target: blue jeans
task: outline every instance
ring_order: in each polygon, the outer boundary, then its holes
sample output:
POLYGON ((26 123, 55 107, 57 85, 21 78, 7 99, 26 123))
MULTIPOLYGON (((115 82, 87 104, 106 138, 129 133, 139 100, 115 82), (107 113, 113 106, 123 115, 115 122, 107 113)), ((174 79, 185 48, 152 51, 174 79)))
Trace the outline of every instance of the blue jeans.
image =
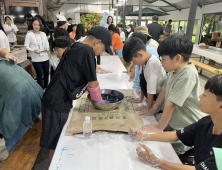
POLYGON ((138 92, 139 90, 140 92, 140 77, 139 73, 140 69, 140 66, 136 65, 135 66, 135 77, 133 81, 134 86, 138 92))
POLYGON ((116 53, 119 57, 120 58, 124 57, 123 56, 122 53, 122 49, 117 50, 115 51, 116 53))
POLYGON ((29 128, 26 126, 21 122, 20 124, 12 136, 11 139, 7 140, 5 140, 5 145, 9 154, 11 153, 11 152, 22 137, 28 130, 29 128))
POLYGON ((45 87, 46 89, 48 85, 49 73, 49 60, 42 62, 32 62, 37 75, 37 83, 44 89, 45 87), (42 78, 44 72, 44 87, 43 85, 42 78), (42 71, 43 69, 43 73, 42 71))

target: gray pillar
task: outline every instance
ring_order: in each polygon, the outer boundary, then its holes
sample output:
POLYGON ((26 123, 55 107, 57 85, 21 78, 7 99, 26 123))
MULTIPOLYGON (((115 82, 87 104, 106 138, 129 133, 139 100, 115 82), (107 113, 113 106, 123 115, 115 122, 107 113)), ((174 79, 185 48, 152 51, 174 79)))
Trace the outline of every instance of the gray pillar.
POLYGON ((142 12, 142 8, 143 0, 140 0, 139 3, 139 17, 138 15, 139 19, 138 22, 138 26, 141 26, 141 22, 142 12))
POLYGON ((123 29, 125 29, 125 17, 126 13, 125 12, 126 2, 125 0, 123 7, 123 29))
POLYGON ((188 22, 186 36, 189 40, 192 40, 193 31, 195 22, 196 13, 198 4, 198 0, 191 0, 193 1, 189 1, 191 2, 190 7, 188 22))
POLYGON ((116 15, 116 27, 118 23, 118 8, 117 6, 116 15))

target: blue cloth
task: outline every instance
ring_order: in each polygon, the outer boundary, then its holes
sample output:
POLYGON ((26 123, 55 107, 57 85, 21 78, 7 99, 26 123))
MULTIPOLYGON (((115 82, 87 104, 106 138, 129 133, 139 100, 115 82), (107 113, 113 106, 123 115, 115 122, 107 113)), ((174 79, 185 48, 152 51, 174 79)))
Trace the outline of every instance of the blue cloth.
MULTIPOLYGON (((140 89, 140 66, 136 65, 135 66, 135 77, 133 81, 134 86, 138 92, 140 89)), ((159 55, 158 55, 156 50, 150 45, 148 44, 146 47, 146 49, 150 54, 155 55, 158 59, 159 57, 159 55)))
POLYGON ((122 58, 123 57, 122 52, 123 49, 120 49, 115 51, 116 53, 119 57, 120 58, 122 58))
POLYGON ((9 154, 11 153, 11 152, 22 137, 28 130, 29 128, 26 126, 21 122, 17 129, 16 130, 11 138, 12 139, 6 140, 5 141, 5 145, 9 154))
POLYGON ((11 139, 16 130, 19 126, 21 122, 27 127, 29 128, 33 126, 33 123, 41 111, 41 99, 44 91, 26 71, 22 68, 16 65, 4 60, 0 60, 0 138, 7 140, 11 139))

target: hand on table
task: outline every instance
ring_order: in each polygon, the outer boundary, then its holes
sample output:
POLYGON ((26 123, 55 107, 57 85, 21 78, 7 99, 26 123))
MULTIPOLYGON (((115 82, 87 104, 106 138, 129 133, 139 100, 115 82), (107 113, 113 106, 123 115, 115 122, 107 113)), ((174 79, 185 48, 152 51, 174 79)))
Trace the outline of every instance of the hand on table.
POLYGON ((140 130, 142 129, 135 128, 131 128, 129 132, 129 134, 131 138, 134 137, 139 140, 142 141, 140 140, 145 141, 149 141, 151 137, 149 133, 148 135, 147 132, 140 130))
POLYGON ((128 100, 131 101, 133 103, 142 103, 142 99, 140 98, 132 98, 128 100))
POLYGON ((100 74, 104 74, 113 73, 110 71, 106 71, 108 70, 103 69, 100 67, 97 68, 97 73, 100 74))
POLYGON ((9 57, 12 57, 14 61, 15 64, 19 63, 18 62, 18 58, 14 56, 9 53, 7 54, 5 54, 4 58, 8 61, 9 61, 9 57))
POLYGON ((155 114, 157 109, 156 105, 155 104, 151 107, 153 108, 149 108, 146 106, 145 105, 144 110, 142 106, 140 111, 139 109, 141 108, 138 107, 134 110, 139 111, 137 113, 138 115, 142 115, 151 116, 155 114))
POLYGON ((140 106, 139 106, 135 108, 135 112, 136 111, 148 110, 149 109, 147 105, 144 106, 144 105, 140 106))
POLYGON ((156 166, 154 167, 158 166, 157 167, 162 164, 162 160, 156 156, 155 155, 152 150, 145 145, 140 143, 136 150, 139 157, 147 163, 152 166, 156 166))
POLYGON ((158 123, 154 123, 142 126, 140 129, 143 131, 145 131, 151 133, 158 133, 162 132, 165 128, 167 124, 166 122, 161 122, 161 119, 158 123))

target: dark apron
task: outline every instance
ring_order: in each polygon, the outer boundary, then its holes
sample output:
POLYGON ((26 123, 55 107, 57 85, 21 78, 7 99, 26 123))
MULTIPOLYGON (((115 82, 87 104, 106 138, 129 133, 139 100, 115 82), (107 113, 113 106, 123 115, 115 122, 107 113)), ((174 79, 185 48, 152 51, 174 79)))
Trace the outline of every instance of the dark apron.
MULTIPOLYGON (((140 75, 140 84, 141 90, 146 98, 147 98, 147 84, 146 80, 144 76, 143 67, 142 69, 142 73, 140 75)), ((157 94, 154 94, 154 102, 157 98, 157 94)))

